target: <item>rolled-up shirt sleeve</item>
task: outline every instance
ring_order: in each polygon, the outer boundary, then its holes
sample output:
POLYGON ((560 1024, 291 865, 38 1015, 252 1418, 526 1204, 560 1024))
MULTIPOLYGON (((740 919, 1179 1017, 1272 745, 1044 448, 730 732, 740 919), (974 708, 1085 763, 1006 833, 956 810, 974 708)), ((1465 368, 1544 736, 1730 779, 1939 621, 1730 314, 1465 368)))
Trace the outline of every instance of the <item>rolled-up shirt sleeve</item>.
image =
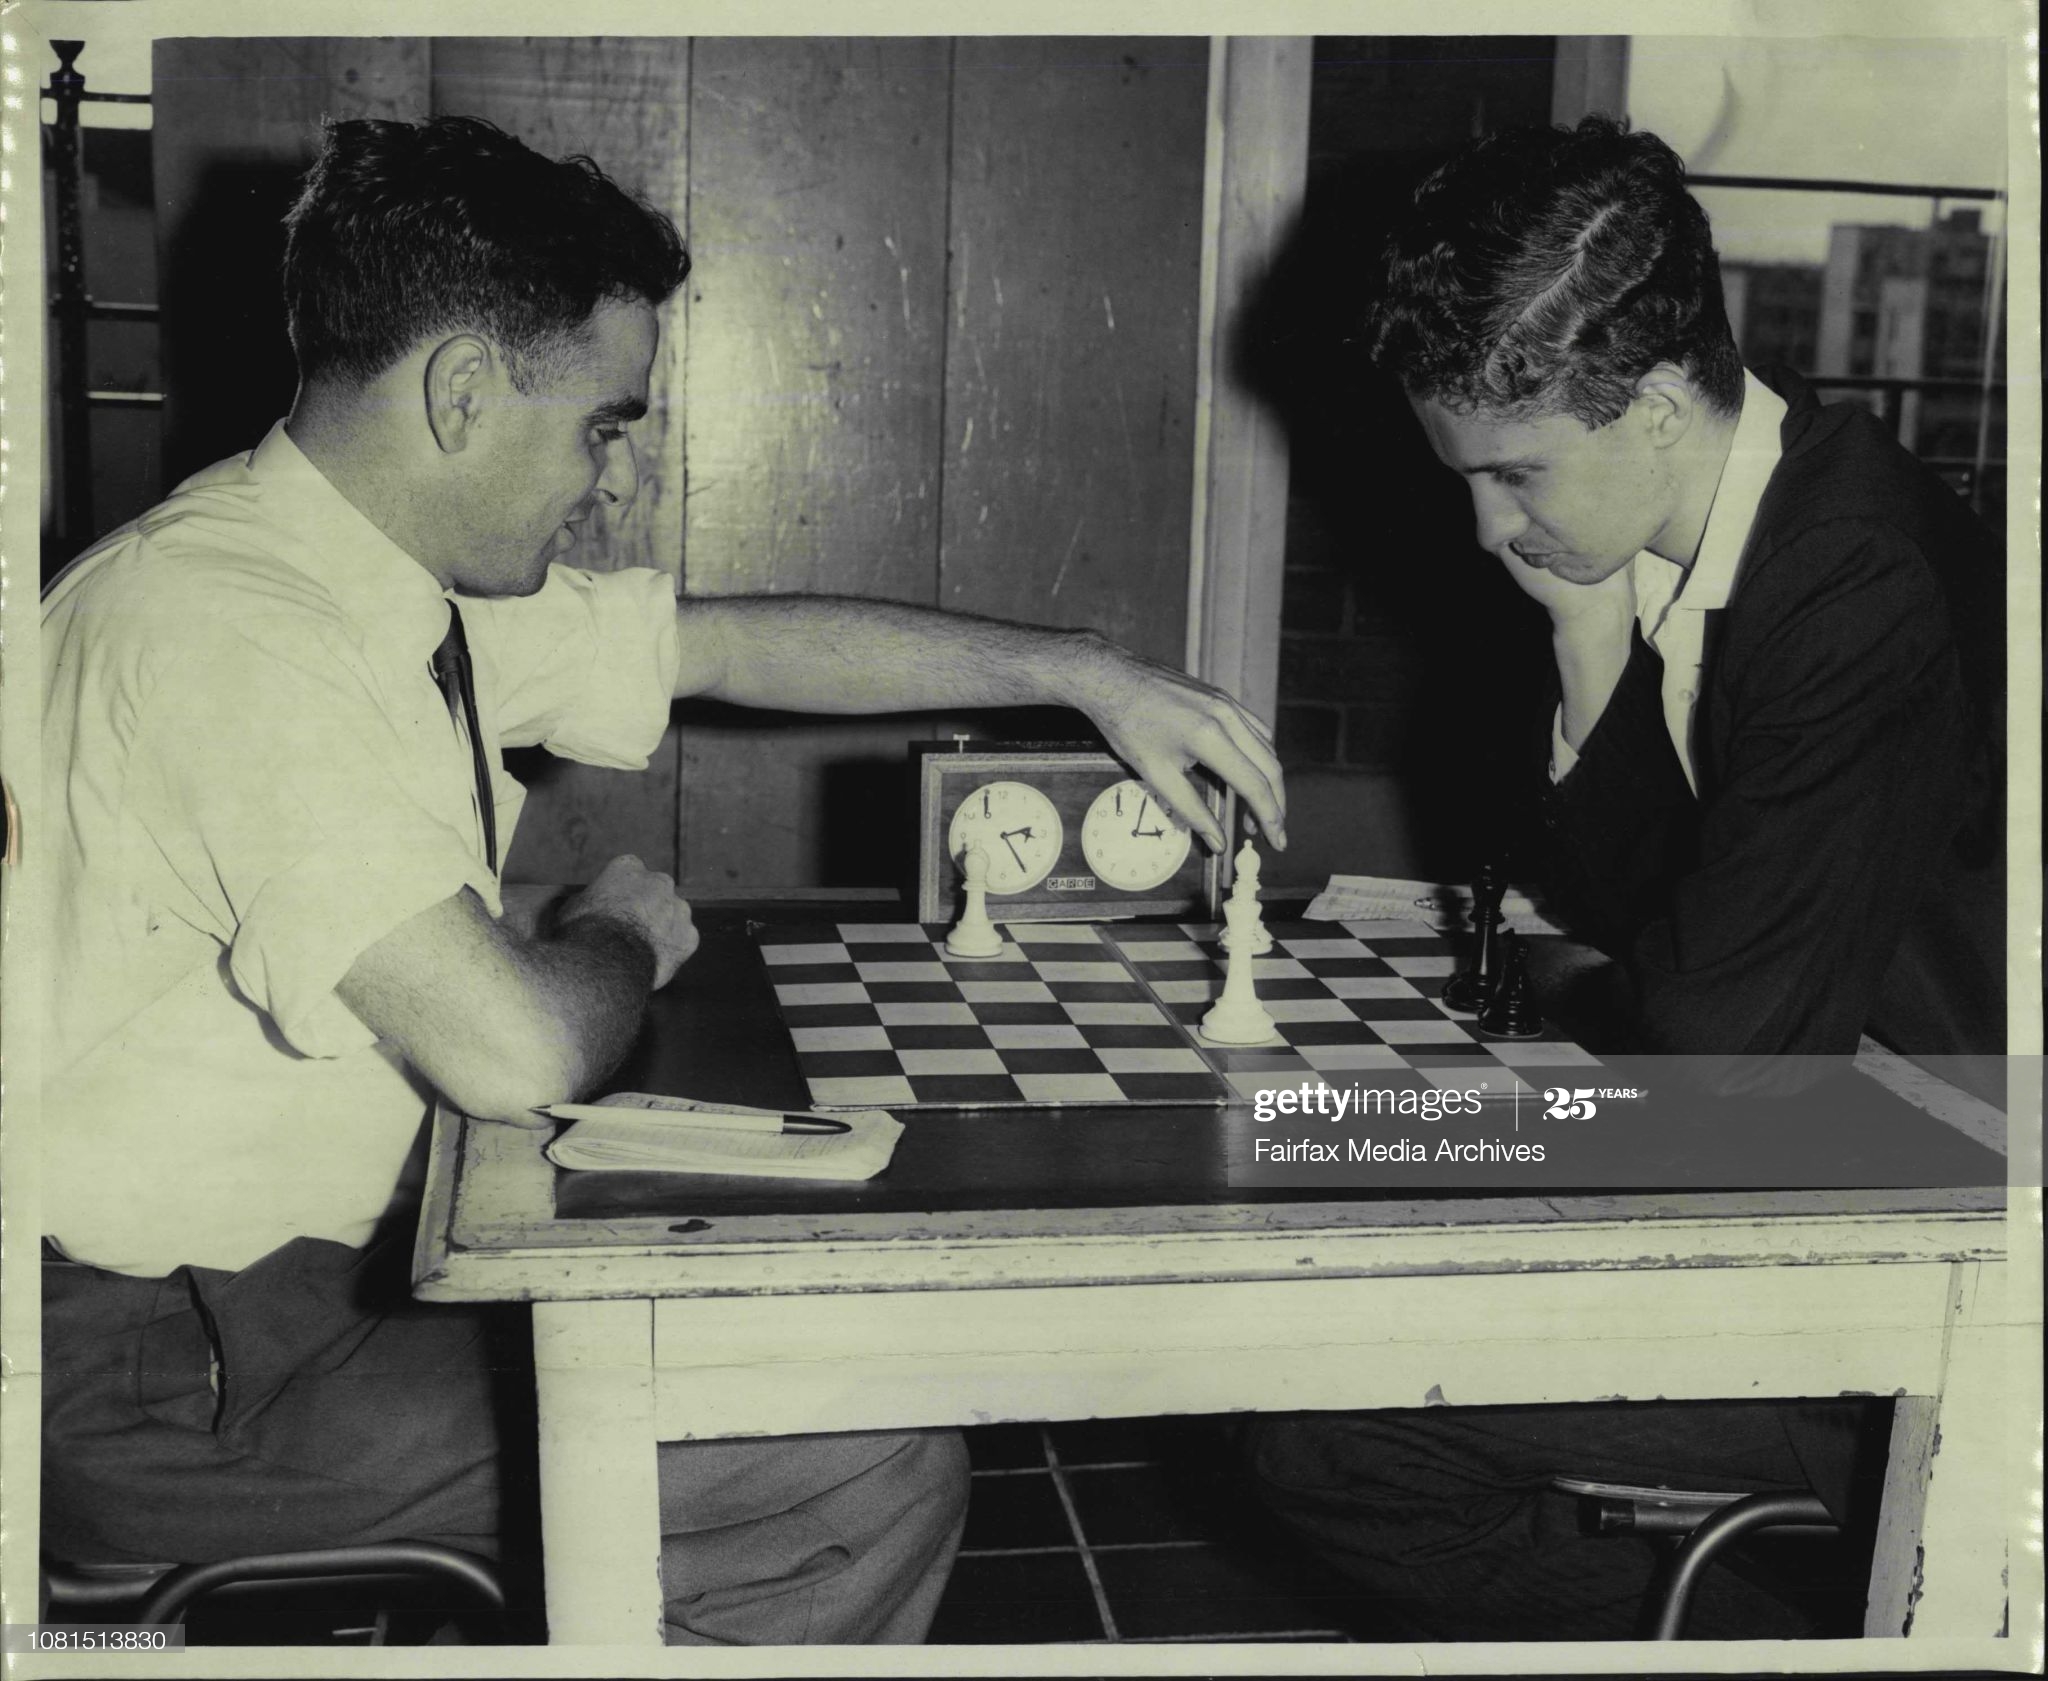
POLYGON ((460 604, 495 733, 503 747, 540 745, 559 756, 612 769, 644 769, 667 725, 680 661, 674 583, 666 573, 651 568, 598 573, 557 565, 538 594, 518 600, 462 600, 460 604))
POLYGON ((302 658, 291 630, 224 634, 200 657, 188 657, 157 683, 144 716, 127 801, 145 844, 160 854, 178 885, 169 909, 223 941, 234 986, 304 1056, 335 1057, 376 1042, 335 992, 361 953, 421 911, 471 887, 494 916, 500 910, 497 885, 469 837, 424 801, 392 722, 369 692, 371 679, 342 660, 302 658))

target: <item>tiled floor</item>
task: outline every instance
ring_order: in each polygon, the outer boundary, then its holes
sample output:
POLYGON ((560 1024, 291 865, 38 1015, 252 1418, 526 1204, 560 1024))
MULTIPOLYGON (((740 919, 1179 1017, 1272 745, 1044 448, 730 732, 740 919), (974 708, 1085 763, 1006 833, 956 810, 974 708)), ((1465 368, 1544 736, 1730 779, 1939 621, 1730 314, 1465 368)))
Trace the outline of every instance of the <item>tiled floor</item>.
POLYGON ((1343 1582, 1273 1529, 1236 1489, 1222 1420, 1196 1419, 988 1426, 965 1432, 973 1463, 972 1496, 962 1550, 930 1637, 932 1643, 1347 1641, 1350 1598, 1343 1582))

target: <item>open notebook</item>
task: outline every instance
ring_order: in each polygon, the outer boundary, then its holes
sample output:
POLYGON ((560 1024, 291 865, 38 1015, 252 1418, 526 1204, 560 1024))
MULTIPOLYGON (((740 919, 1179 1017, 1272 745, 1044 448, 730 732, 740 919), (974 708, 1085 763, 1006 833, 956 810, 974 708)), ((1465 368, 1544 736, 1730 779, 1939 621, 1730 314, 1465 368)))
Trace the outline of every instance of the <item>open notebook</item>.
POLYGON ((825 1117, 757 1109, 642 1093, 617 1093, 591 1105, 556 1105, 549 1112, 572 1122, 544 1151, 561 1168, 584 1171, 668 1172, 848 1181, 871 1179, 888 1165, 904 1127, 884 1110, 868 1110, 825 1117), (783 1120, 845 1128, 828 1132, 747 1130, 748 1117, 760 1124, 783 1120))

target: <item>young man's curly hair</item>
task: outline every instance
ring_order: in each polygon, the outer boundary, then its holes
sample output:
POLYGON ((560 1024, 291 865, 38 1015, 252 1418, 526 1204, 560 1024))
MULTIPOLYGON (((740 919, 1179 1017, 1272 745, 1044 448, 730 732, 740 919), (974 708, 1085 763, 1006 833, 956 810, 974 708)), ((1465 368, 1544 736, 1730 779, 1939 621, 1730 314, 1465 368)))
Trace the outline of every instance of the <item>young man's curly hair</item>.
POLYGON ((1567 413, 1592 428, 1617 419, 1629 407, 1638 378, 1661 361, 1679 365, 1711 408, 1730 416, 1741 410, 1742 368, 1725 312, 1716 253, 1705 213, 1686 190, 1684 164, 1662 140, 1607 118, 1589 117, 1575 127, 1507 130, 1484 139, 1428 175, 1386 245, 1379 289, 1369 305, 1364 345, 1375 362, 1414 395, 1517 419, 1567 413))

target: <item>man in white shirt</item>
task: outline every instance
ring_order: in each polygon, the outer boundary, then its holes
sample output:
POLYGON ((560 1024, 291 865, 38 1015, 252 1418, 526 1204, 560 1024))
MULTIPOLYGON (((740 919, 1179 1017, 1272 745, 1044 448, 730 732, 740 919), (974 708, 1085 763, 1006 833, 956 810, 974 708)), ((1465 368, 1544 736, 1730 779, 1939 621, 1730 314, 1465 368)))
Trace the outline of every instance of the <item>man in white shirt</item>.
MULTIPOLYGON (((1223 840, 1185 777, 1198 759, 1232 783, 1283 845, 1279 768, 1261 728, 1227 696, 1085 633, 1035 630, 879 602, 804 597, 677 602, 664 573, 585 574, 560 564, 589 514, 635 494, 630 424, 648 410, 658 306, 689 269, 674 228, 583 161, 546 161, 484 123, 337 123, 290 217, 285 286, 301 385, 292 412, 252 453, 217 464, 66 570, 46 597, 45 760, 58 803, 46 1101, 45 1543, 75 1559, 198 1562, 239 1553, 410 1538, 494 1550, 519 1521, 520 1451, 496 1418, 521 1383, 502 1321, 406 1302, 399 1178, 433 1092, 485 1119, 532 1126, 538 1106, 589 1092, 625 1054, 647 998, 692 954, 696 934, 669 878, 618 858, 537 930, 506 910, 496 873, 523 797, 499 750, 532 743, 598 765, 642 767, 680 695, 827 712, 1070 703, 1213 845, 1223 840)), ((686 1643, 921 1639, 957 1546, 966 1482, 956 1435, 919 1433, 661 1448, 669 1638, 686 1643)))
MULTIPOLYGON (((1997 649, 1984 604, 2000 587, 1991 546, 1962 503, 1859 409, 1819 406, 1795 375, 1763 380, 1743 369, 1724 311, 1710 228, 1668 146, 1597 117, 1577 127, 1490 135, 1435 170, 1391 231, 1365 337, 1375 365, 1400 383, 1436 454, 1469 485, 1479 542, 1548 613, 1558 689, 1525 699, 1533 724, 1551 716, 1549 780, 1539 799, 1552 885, 1624 979, 1636 1049, 1686 1054, 1723 1089, 1792 1092, 1869 1030, 1914 1053, 2002 1049, 2002 865, 1995 844, 1997 649)), ((1811 1490, 1850 1523, 1867 1516, 1875 1493, 1858 1452, 1887 1421, 1875 1406, 1842 1401, 1442 1408, 1258 1419, 1249 1429, 1252 1461, 1269 1504, 1356 1580, 1379 1633, 1418 1639, 1622 1638, 1634 1632, 1653 1560, 1644 1548, 1582 1536, 1555 1477, 1723 1491, 1811 1490)), ((1782 1600, 1770 1571, 1709 1571, 1689 1632, 1774 1637, 1860 1627, 1861 1587, 1849 1579, 1833 1609, 1782 1600)), ((1788 1104, 1785 1124, 1829 1124, 1788 1104)))

